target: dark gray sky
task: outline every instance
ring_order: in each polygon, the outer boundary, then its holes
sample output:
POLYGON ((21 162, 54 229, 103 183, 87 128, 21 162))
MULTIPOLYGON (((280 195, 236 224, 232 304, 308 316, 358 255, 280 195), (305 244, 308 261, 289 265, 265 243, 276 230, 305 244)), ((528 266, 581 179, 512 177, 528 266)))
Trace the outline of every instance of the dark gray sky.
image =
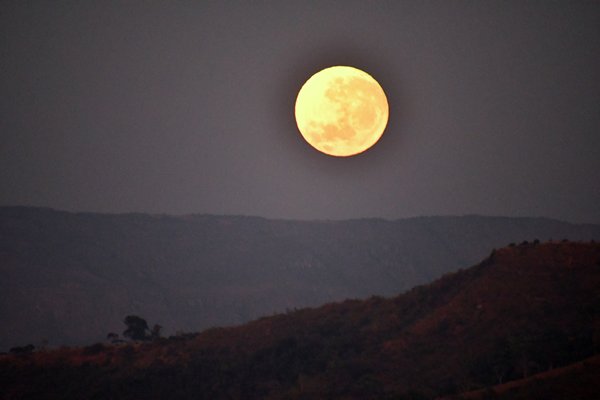
POLYGON ((243 214, 300 219, 331 219, 369 217, 397 218, 422 215, 472 214, 551 217, 580 222, 600 222, 600 2, 550 1, 444 1, 274 2, 43 2, 3 1, 0 6, 0 205, 32 205, 79 211, 243 214), (307 145, 297 131, 293 115, 294 98, 304 81, 315 72, 330 65, 350 65, 366 70, 382 84, 390 102, 390 124, 377 146, 357 157, 342 159, 322 155, 307 145))

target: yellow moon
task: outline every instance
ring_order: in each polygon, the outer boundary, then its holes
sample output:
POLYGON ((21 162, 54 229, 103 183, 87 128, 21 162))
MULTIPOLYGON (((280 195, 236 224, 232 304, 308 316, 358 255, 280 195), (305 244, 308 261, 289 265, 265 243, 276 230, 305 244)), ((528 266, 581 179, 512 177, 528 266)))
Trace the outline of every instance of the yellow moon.
POLYGON ((389 115, 389 107, 385 93, 377 81, 369 74, 356 68, 347 66, 333 66, 320 71, 309 78, 299 91, 295 105, 295 114, 297 125, 304 139, 317 150, 331 156, 346 157, 361 153, 373 146, 381 137, 386 127, 389 115))

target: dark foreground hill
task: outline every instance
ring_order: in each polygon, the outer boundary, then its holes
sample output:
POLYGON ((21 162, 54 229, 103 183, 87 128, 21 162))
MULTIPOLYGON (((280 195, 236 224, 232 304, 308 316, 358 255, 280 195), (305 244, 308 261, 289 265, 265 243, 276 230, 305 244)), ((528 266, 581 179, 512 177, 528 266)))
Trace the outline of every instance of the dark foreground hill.
POLYGON ((529 377, 490 387, 444 398, 439 400, 484 400, 488 399, 501 400, 561 399, 597 399, 600 392, 600 384, 598 380, 600 376, 600 354, 581 361, 547 371, 537 373, 529 377))
POLYGON ((37 345, 45 338, 53 345, 89 343, 103 339, 108 332, 121 332, 125 315, 136 314, 165 327, 166 332, 196 331, 210 327, 237 324, 276 312, 351 298, 365 298, 372 295, 394 295, 481 260, 492 248, 526 240, 570 239, 575 240, 600 239, 600 225, 575 225, 547 219, 478 217, 435 217, 388 221, 372 219, 334 222, 300 222, 247 217, 201 215, 181 217, 135 214, 112 215, 62 212, 40 208, 0 207, 0 301, 0 350, 30 343, 37 345))
MULTIPOLYGON (((239 327, 211 329, 200 334, 159 340, 154 342, 119 346, 96 345, 91 347, 41 352, 19 356, 5 356, 0 359, 0 382, 5 398, 126 399, 426 399, 448 396, 522 379, 588 359, 583 375, 575 369, 553 381, 552 391, 533 391, 546 399, 572 398, 569 392, 576 384, 578 400, 596 399, 600 388, 597 380, 588 378, 599 370, 593 354, 600 352, 600 245, 592 243, 554 243, 522 245, 500 249, 472 268, 447 275, 427 286, 420 286, 392 299, 374 297, 363 301, 355 300, 263 318, 239 327)), ((488 390, 483 398, 493 398, 494 394, 488 390)))

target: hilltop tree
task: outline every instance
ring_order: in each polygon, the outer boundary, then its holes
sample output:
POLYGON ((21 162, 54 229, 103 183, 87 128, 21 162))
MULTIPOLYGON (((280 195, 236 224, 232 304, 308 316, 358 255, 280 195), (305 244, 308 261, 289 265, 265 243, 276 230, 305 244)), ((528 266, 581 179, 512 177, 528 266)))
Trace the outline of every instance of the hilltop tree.
POLYGON ((11 348, 9 351, 12 354, 28 354, 34 351, 35 347, 34 345, 30 344, 29 344, 25 346, 19 346, 11 348))
POLYGON ((130 315, 125 318, 124 322, 127 326, 127 329, 123 332, 123 336, 127 337, 133 340, 149 340, 151 336, 149 328, 147 322, 142 318, 138 316, 134 315, 130 315))
POLYGON ((109 332, 106 337, 108 341, 114 344, 120 342, 119 336, 118 334, 113 332, 109 332))
POLYGON ((161 332, 162 326, 158 324, 154 324, 154 325, 151 331, 150 335, 153 341, 154 340, 159 339, 161 336, 161 332))

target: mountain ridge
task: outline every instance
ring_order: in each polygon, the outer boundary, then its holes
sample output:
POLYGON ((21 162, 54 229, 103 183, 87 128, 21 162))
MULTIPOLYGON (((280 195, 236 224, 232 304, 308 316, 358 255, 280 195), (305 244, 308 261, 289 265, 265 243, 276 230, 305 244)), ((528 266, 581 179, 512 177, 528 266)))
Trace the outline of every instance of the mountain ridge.
POLYGON ((571 224, 553 220, 500 217, 418 217, 406 220, 387 221, 382 219, 320 222, 273 220, 256 217, 213 216, 175 217, 165 215, 76 213, 25 207, 0 207, 0 272, 5 277, 0 283, 0 315, 8 327, 0 333, 0 350, 28 343, 38 344, 45 338, 53 345, 82 344, 100 340, 109 332, 119 332, 124 315, 137 314, 164 326, 167 332, 201 330, 209 327, 237 324, 290 308, 312 306, 348 298, 365 298, 372 295, 393 295, 475 262, 487 255, 492 248, 524 240, 569 238, 575 240, 600 239, 600 226, 571 224))
MULTIPOLYGON (((333 399, 431 399, 443 396, 453 396, 525 378, 590 359, 600 352, 600 243, 535 242, 498 249, 475 266, 447 274, 430 284, 419 286, 391 298, 372 297, 365 300, 349 300, 262 318, 237 327, 213 328, 199 333, 122 346, 99 345, 0 358, 0 374, 13 399, 34 393, 44 399, 58 394, 47 388, 54 387, 73 398, 121 398, 292 399, 328 398, 333 399)), ((548 399, 564 399, 581 375, 569 373, 555 383, 552 392, 532 388, 548 399)), ((578 389, 582 399, 595 399, 599 383, 586 378, 578 389)))
POLYGON ((62 214, 98 216, 142 216, 160 218, 165 217, 178 219, 195 218, 200 218, 204 217, 213 218, 218 218, 223 217, 256 219, 261 220, 285 222, 313 223, 369 221, 378 221, 394 223, 400 221, 430 219, 452 219, 471 218, 494 219, 537 220, 562 223, 571 225, 584 226, 598 226, 600 223, 588 222, 579 222, 558 218, 543 216, 519 216, 493 215, 473 213, 463 214, 420 215, 396 218, 378 217, 367 217, 328 219, 318 218, 310 219, 275 217, 268 217, 260 215, 248 214, 225 214, 200 212, 178 213, 150 212, 127 211, 117 212, 86 211, 82 210, 69 210, 46 206, 9 205, 0 205, 0 212, 9 211, 23 211, 28 212, 32 211, 47 212, 62 214))

